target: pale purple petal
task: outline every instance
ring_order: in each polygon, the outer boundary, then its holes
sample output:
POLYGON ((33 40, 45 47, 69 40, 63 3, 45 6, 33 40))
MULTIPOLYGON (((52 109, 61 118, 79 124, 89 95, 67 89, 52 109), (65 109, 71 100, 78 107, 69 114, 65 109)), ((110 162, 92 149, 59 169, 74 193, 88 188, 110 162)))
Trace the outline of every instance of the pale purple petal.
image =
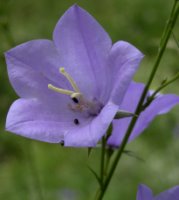
POLYGON ((67 71, 72 76, 83 93, 87 97, 93 94, 100 96, 101 90, 104 90, 107 84, 105 79, 108 74, 106 63, 106 59, 110 49, 112 45, 111 40, 108 35, 95 19, 89 14, 84 10, 76 5, 75 5, 66 11, 57 24, 55 28, 53 36, 55 44, 59 51, 62 60, 63 66, 67 71))
POLYGON ((24 98, 39 97, 40 95, 48 97, 51 93, 48 88, 48 84, 50 83, 63 88, 68 89, 69 87, 69 83, 66 83, 66 79, 59 72, 59 68, 61 65, 58 53, 55 47, 51 41, 47 40, 34 40, 20 45, 12 49, 5 53, 7 66, 8 66, 8 70, 10 81, 15 90, 19 96, 24 98))
POLYGON ((151 189, 146 186, 142 184, 140 186, 139 184, 137 195, 137 199, 135 200, 153 200, 153 195, 151 189))
POLYGON ((112 48, 109 57, 109 62, 112 73, 111 78, 112 84, 111 82, 112 87, 110 100, 119 105, 120 105, 121 102, 129 85, 130 84, 133 77, 133 76, 138 68, 142 58, 143 58, 143 54, 135 47, 127 42, 122 41, 118 41, 120 42, 115 43, 112 48))
POLYGON ((95 146, 96 144, 105 133, 114 116, 118 109, 116 105, 109 103, 103 108, 101 112, 97 117, 93 118, 86 118, 82 115, 71 111, 66 107, 69 106, 59 108, 51 107, 45 104, 37 99, 17 99, 12 105, 8 113, 6 121, 6 129, 9 131, 22 136, 33 139, 53 143, 58 143, 64 141, 66 146, 73 146, 77 147, 88 146, 95 146), (79 125, 74 124, 74 119, 78 119, 80 123, 79 125))
POLYGON ((63 140, 63 136, 65 131, 69 129, 72 126, 74 126, 73 120, 74 118, 73 113, 70 112, 66 107, 62 108, 61 107, 61 112, 59 112, 58 108, 49 107, 42 102, 36 99, 17 99, 12 105, 8 113, 6 121, 6 129, 11 132, 15 133, 22 136, 42 141, 48 142, 57 143, 63 140))
MULTIPOLYGON (((163 114, 169 111, 177 104, 179 103, 179 96, 171 94, 166 94, 168 95, 160 95, 151 103, 149 107, 148 107, 143 111, 139 117, 132 133, 129 139, 129 141, 133 140, 136 137, 144 130, 157 115, 163 114)), ((125 110, 132 112, 134 112, 138 102, 144 86, 143 84, 133 83, 130 86, 120 107, 120 109, 125 110)), ((114 146, 119 146, 121 143, 129 125, 131 118, 126 118, 118 120, 114 120, 113 127, 113 132, 112 136, 108 139, 108 144, 114 146)))
POLYGON ((162 95, 154 100, 151 104, 141 115, 130 138, 130 140, 132 140, 140 134, 149 124, 154 118, 158 115, 164 114, 170 111, 175 105, 179 104, 179 96, 171 94, 165 94, 167 95, 162 95))
POLYGON ((161 193, 154 198, 154 200, 179 200, 179 186, 176 186, 172 188, 161 193))
POLYGON ((96 146, 97 143, 106 132, 106 131, 108 127, 112 121, 118 109, 118 106, 110 102, 109 103, 105 105, 105 106, 102 110, 99 115, 94 118, 89 119, 89 122, 83 126, 83 124, 75 127, 65 134, 65 146, 74 146, 79 147, 86 146, 91 147, 96 146))
POLYGON ((151 189, 146 186, 142 184, 140 186, 139 184, 137 195, 137 199, 135 200, 178 200, 179 198, 179 186, 176 186, 170 189, 165 191, 154 197, 153 197, 151 189))
MULTIPOLYGON (((120 107, 121 110, 125 110, 130 112, 134 112, 136 108, 138 102, 144 87, 144 85, 139 83, 136 83, 132 82, 129 87, 127 91, 120 107)), ((119 146, 121 143, 126 132, 128 127, 131 120, 131 117, 127 118, 125 118, 113 121, 113 132, 111 136, 108 141, 108 144, 114 146, 119 146)))

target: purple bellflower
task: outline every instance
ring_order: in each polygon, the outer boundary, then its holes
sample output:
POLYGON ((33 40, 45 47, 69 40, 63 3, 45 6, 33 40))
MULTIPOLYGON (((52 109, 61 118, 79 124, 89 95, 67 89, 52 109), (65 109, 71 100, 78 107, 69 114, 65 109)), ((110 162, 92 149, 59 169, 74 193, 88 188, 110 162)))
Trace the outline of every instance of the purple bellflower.
MULTIPOLYGON (((133 113, 138 101, 144 85, 132 82, 132 79, 143 57, 142 53, 132 45, 124 41, 119 41, 112 45, 111 39, 101 26, 87 12, 74 4, 61 18, 54 29, 53 36, 53 41, 43 39, 30 41, 20 45, 10 50, 5 54, 9 77, 11 83, 20 98, 13 103, 8 113, 6 123, 6 129, 11 132, 30 138, 51 143, 64 143, 65 146, 88 147, 92 147, 96 145, 101 138, 106 132, 116 113, 124 110, 133 113)), ((168 111, 177 103, 179 103, 179 97, 172 95, 164 95, 156 99, 141 115, 131 136, 130 140, 134 139, 149 123, 157 114, 162 114, 168 111)), ((131 118, 124 118, 126 119, 114 120, 114 127, 113 132, 108 141, 108 145, 117 146, 120 144, 131 118)))
POLYGON ((93 17, 89 15, 86 11, 76 5, 68 9, 58 22, 53 33, 53 41, 43 39, 30 41, 14 48, 5 53, 6 60, 10 82, 20 98, 13 103, 8 113, 6 123, 6 129, 9 131, 19 135, 38 140, 53 143, 62 143, 66 146, 74 146, 78 147, 82 146, 91 147, 95 146, 105 133, 117 112, 133 76, 136 71, 143 56, 141 52, 132 45, 123 41, 116 42, 113 46, 109 36, 93 17))
POLYGON ((154 197, 152 192, 151 189, 146 186, 142 184, 140 186, 139 184, 137 195, 137 200, 179 200, 179 185, 172 188, 163 192, 158 195, 154 197))
MULTIPOLYGON (((129 142, 130 141, 137 137, 149 124, 157 115, 165 114, 166 113, 174 106, 179 103, 179 96, 172 94, 158 94, 149 106, 141 113, 129 138, 129 142)), ((135 110, 139 101, 140 97, 145 86, 144 84, 140 83, 131 82, 130 86, 129 86, 124 98, 122 102, 119 107, 119 109, 123 110, 127 110, 129 112, 135 112, 135 110)), ((130 123, 131 119, 131 118, 127 117, 129 118, 125 118, 118 120, 115 119, 113 122, 113 132, 109 139, 108 140, 108 145, 114 147, 118 147, 121 143, 124 137, 130 123)), ((153 91, 149 91, 147 96, 149 97, 152 95, 153 91)))

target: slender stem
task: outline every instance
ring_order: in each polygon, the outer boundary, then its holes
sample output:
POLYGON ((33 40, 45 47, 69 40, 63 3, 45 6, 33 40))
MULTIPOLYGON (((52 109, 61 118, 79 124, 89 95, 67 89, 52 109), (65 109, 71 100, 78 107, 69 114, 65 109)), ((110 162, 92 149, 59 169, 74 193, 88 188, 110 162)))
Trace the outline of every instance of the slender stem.
POLYGON ((101 155, 101 167, 100 171, 101 169, 100 173, 101 187, 101 191, 103 187, 104 170, 105 156, 105 152, 106 140, 104 136, 102 139, 101 155))
MULTIPOLYGON (((107 173, 110 161, 111 158, 114 152, 114 150, 109 148, 107 150, 105 147, 105 153, 103 154, 106 154, 106 160, 103 164, 103 175, 106 175, 107 173)), ((100 186, 96 192, 95 196, 95 200, 97 200, 99 195, 101 191, 102 189, 103 191, 103 182, 100 184, 102 184, 101 187, 100 186)), ((106 142, 106 138, 104 138, 105 140, 105 144, 106 142)), ((104 178, 101 179, 104 181, 104 178)), ((106 147, 106 144, 105 145, 106 147)), ((102 177, 102 174, 101 175, 102 177)))
POLYGON ((115 170, 117 166, 119 160, 123 152, 125 146, 127 142, 131 132, 136 122, 137 118, 135 115, 132 120, 125 136, 120 147, 119 151, 117 153, 116 157, 115 157, 111 167, 109 171, 109 173, 105 181, 103 186, 103 190, 101 192, 98 197, 98 200, 102 200, 102 199, 107 188, 109 184, 115 170))
POLYGON ((139 116, 142 110, 141 111, 142 106, 147 94, 149 88, 157 70, 164 52, 166 48, 167 43, 171 34, 173 28, 176 22, 178 15, 179 11, 179 7, 177 5, 178 0, 175 0, 169 19, 162 36, 158 52, 155 63, 154 64, 153 69, 151 73, 148 81, 145 87, 140 99, 134 115, 128 128, 126 132, 125 136, 114 160, 109 171, 109 173, 105 180, 103 187, 103 189, 99 195, 98 198, 98 200, 102 200, 102 199, 109 184, 121 156, 129 138, 137 120, 137 116, 139 116))
POLYGON ((105 171, 104 169, 105 176, 107 174, 110 161, 111 158, 114 152, 114 150, 112 149, 107 149, 107 153, 106 157, 107 155, 105 166, 105 171))
POLYGON ((152 94, 150 98, 154 99, 153 98, 157 95, 157 93, 167 86, 172 83, 176 80, 179 79, 179 73, 177 73, 173 78, 160 86, 160 87, 156 89, 154 93, 152 94))
POLYGON ((146 109, 151 103, 155 98, 155 97, 162 89, 166 87, 170 84, 177 80, 178 78, 179 80, 179 73, 177 73, 171 80, 167 81, 162 84, 153 92, 151 96, 148 97, 146 102, 147 103, 143 104, 142 111, 146 109))

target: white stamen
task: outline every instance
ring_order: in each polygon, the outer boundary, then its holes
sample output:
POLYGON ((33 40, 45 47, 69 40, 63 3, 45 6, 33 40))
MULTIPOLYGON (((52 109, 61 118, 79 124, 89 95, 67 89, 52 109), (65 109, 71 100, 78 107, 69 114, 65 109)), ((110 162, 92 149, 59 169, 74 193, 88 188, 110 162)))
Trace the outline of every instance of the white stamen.
POLYGON ((79 88, 78 87, 72 77, 66 72, 64 68, 60 67, 62 68, 59 68, 60 73, 65 76, 70 83, 72 87, 74 90, 75 91, 69 90, 68 90, 56 87, 51 84, 48 84, 48 88, 56 92, 63 94, 70 95, 72 99, 73 98, 79 98, 83 95, 80 92, 79 88))
POLYGON ((51 84, 48 84, 48 88, 54 91, 62 94, 71 95, 75 92, 72 91, 63 89, 56 87, 51 84))
POLYGON ((69 81, 75 92, 80 93, 80 91, 78 87, 72 77, 67 73, 63 67, 62 66, 59 70, 61 74, 63 74, 67 79, 69 81))
MULTIPOLYGON (((71 76, 66 72, 64 68, 60 68, 59 70, 62 75, 64 75, 71 85, 73 89, 71 90, 59 88, 51 84, 48 84, 48 88, 56 92, 70 96, 74 103, 73 104, 69 103, 68 105, 71 110, 75 112, 79 112, 82 113, 82 112, 88 116, 95 116, 99 113, 103 106, 96 100, 88 101, 90 100, 86 99, 80 91, 77 85, 71 76)), ((75 119, 74 123, 79 125, 79 121, 76 121, 79 119, 75 119)))

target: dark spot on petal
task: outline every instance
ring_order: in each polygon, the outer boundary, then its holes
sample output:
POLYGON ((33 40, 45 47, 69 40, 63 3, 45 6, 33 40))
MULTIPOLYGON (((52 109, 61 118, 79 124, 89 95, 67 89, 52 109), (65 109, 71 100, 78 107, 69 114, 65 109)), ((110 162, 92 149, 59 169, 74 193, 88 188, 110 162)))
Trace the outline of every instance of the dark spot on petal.
POLYGON ((74 103, 79 103, 78 99, 75 97, 72 98, 72 99, 74 103))
POLYGON ((79 120, 78 119, 74 119, 74 122, 77 126, 79 124, 79 120))
POLYGON ((63 140, 60 142, 61 146, 64 146, 64 141, 63 140))

